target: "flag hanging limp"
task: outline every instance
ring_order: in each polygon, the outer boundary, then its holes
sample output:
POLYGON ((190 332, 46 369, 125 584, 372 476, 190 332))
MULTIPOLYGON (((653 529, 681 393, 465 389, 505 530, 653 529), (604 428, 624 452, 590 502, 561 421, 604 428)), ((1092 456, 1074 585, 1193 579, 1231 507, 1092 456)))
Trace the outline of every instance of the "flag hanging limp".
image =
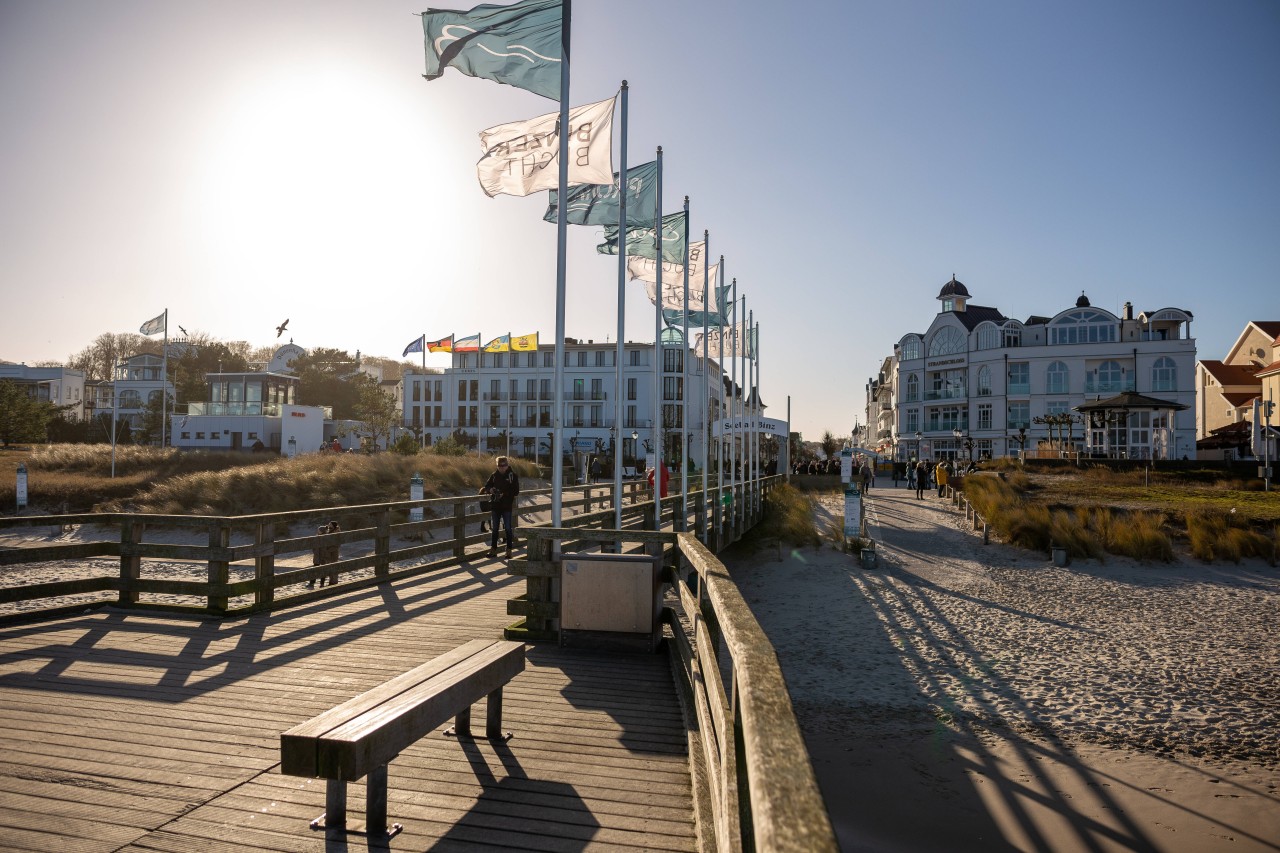
MULTIPOLYGON (((567 192, 566 216, 568 224, 585 225, 615 225, 619 222, 620 206, 619 175, 615 172, 612 183, 600 185, 586 185, 575 187, 567 192)), ((641 225, 651 223, 656 205, 657 177, 657 161, 627 168, 627 220, 629 224, 641 225)), ((548 222, 556 223, 558 214, 558 191, 552 188, 549 192, 549 205, 543 219, 548 222)))
POLYGON ((511 344, 511 350, 518 352, 536 352, 538 348, 538 333, 518 336, 512 339, 511 344))
POLYGON ((422 13, 425 40, 427 81, 437 79, 450 66, 467 75, 518 87, 554 100, 560 99, 561 66, 562 0, 524 0, 507 6, 482 5, 468 11, 430 10, 422 13))
MULTIPOLYGON (((480 132, 481 145, 485 153, 477 165, 478 180, 489 197, 501 194, 523 196, 558 186, 559 135, 559 113, 550 113, 533 119, 508 123, 480 132)), ((568 185, 609 183, 612 178, 612 123, 615 98, 570 109, 568 185)))
POLYGON ((425 341, 425 335, 422 335, 406 346, 402 353, 402 358, 412 353, 419 353, 423 352, 425 341))
POLYGON ((453 335, 451 335, 433 342, 428 342, 426 345, 428 352, 453 352, 453 335))
POLYGON ((510 334, 499 336, 483 346, 483 351, 487 353, 499 353, 511 351, 511 343, 510 334))
POLYGON ((140 328, 140 334, 145 335, 151 335, 166 331, 166 314, 162 312, 162 314, 144 323, 140 328))
MULTIPOLYGON (((662 258, 666 261, 681 265, 686 254, 687 232, 687 225, 685 213, 682 211, 662 217, 663 239, 662 258)), ((629 227, 627 234, 627 255, 657 260, 657 230, 651 225, 639 227, 629 227)), ((605 242, 597 246, 598 253, 614 255, 618 254, 618 226, 606 224, 604 228, 605 242)))

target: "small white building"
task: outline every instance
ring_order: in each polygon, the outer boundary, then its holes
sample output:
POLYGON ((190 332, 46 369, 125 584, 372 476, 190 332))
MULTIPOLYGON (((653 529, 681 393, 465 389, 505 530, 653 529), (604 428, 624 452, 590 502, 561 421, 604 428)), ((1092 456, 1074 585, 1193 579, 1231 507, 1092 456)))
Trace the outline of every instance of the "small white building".
POLYGON ((85 381, 83 371, 59 366, 49 367, 33 367, 18 363, 0 362, 0 381, 9 381, 25 389, 30 398, 62 407, 68 406, 66 417, 71 420, 82 420, 85 416, 85 381))

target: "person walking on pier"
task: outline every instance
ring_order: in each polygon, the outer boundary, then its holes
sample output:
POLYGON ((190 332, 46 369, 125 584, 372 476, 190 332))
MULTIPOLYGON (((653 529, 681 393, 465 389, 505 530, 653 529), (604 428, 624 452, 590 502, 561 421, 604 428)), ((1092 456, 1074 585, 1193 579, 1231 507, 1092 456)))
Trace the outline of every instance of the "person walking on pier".
POLYGON ((520 492, 519 477, 511 467, 507 456, 499 456, 496 460, 496 469, 486 481, 483 491, 490 496, 490 544, 489 557, 496 557, 500 524, 505 526, 506 557, 510 557, 514 543, 512 516, 515 499, 520 492))

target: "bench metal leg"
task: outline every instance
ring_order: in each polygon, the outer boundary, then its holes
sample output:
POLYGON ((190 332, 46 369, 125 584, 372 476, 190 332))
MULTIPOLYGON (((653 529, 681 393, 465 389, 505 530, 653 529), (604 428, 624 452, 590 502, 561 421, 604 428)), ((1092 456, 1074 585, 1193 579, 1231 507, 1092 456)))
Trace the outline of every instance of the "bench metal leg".
POLYGON ((503 739, 502 724, 502 700, 503 688, 500 686, 488 695, 486 705, 486 736, 490 739, 503 739))
POLYGON ((471 737, 470 720, 471 722, 471 707, 468 706, 456 715, 454 727, 445 733, 460 737, 471 737))
POLYGON ((315 829, 324 828, 333 828, 340 829, 346 827, 346 795, 347 783, 343 780, 328 779, 326 783, 326 813, 311 822, 311 827, 315 829))
POLYGON ((366 784, 366 830, 369 835, 384 835, 387 831, 387 804, 388 770, 387 765, 383 765, 367 773, 366 784))

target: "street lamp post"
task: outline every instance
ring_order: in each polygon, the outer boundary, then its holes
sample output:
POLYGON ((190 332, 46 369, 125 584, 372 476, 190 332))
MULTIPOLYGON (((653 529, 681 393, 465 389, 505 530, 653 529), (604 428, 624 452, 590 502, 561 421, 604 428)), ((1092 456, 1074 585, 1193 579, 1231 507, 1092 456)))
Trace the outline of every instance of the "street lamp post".
POLYGON ((973 465, 973 456, 974 440, 963 430, 959 428, 954 428, 953 434, 959 444, 963 447, 966 452, 970 465, 973 465))
POLYGON ((916 443, 916 448, 915 461, 921 461, 921 446, 923 434, 919 431, 916 431, 914 435, 916 443))

